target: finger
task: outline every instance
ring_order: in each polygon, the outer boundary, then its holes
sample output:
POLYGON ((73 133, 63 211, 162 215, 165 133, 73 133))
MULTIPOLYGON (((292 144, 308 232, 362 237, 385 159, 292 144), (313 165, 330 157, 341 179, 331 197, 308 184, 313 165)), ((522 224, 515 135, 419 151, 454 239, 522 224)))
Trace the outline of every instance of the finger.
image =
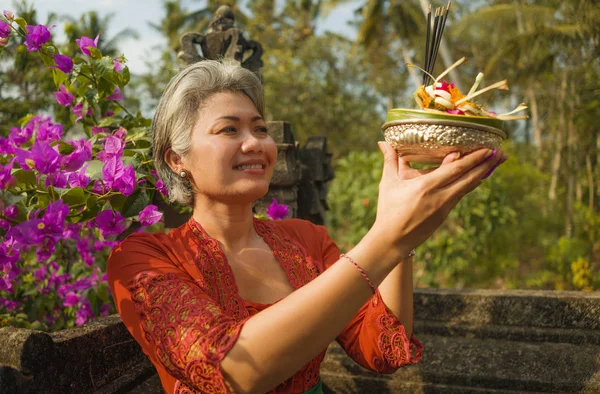
POLYGON ((440 166, 443 166, 451 163, 459 159, 461 155, 460 152, 453 152, 445 156, 440 166))
POLYGON ((398 169, 401 171, 412 170, 412 168, 410 165, 410 163, 403 158, 399 156, 398 159, 398 169))
POLYGON ((503 156, 496 154, 501 151, 496 150, 492 151, 487 149, 480 149, 461 158, 439 167, 437 170, 430 173, 424 179, 427 183, 427 185, 433 189, 439 189, 451 184, 476 167, 480 166, 485 168, 485 171, 481 174, 480 178, 491 168, 490 161, 493 161, 494 156, 503 156))
POLYGON ((397 177, 398 171, 399 162, 397 154, 395 150, 386 142, 379 141, 378 145, 384 156, 384 163, 383 170, 382 179, 388 178, 397 177))
POLYGON ((448 193, 456 196, 456 204, 465 195, 469 193, 479 186, 485 178, 488 172, 493 169, 498 167, 508 159, 508 156, 502 154, 498 154, 493 159, 488 161, 481 165, 474 168, 468 172, 451 184, 444 188, 448 193))

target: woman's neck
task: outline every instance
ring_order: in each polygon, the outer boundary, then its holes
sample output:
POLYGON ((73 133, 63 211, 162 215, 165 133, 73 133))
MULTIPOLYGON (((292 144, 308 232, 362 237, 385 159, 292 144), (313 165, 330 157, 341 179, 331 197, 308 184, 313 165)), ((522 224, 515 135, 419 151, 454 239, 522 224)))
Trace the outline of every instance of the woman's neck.
POLYGON ((239 250, 250 245, 258 237, 254 230, 252 204, 240 204, 236 205, 219 202, 212 200, 197 198, 195 204, 192 217, 199 223, 209 236, 216 239, 222 243, 226 250, 234 251, 239 250))

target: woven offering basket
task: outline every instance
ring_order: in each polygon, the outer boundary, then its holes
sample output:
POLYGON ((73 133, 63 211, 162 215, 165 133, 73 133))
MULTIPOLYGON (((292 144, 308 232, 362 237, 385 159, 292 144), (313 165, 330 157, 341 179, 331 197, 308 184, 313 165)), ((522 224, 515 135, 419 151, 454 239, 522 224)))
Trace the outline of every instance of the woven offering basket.
POLYGON ((386 120, 382 127, 385 140, 397 151, 398 155, 410 162, 428 164, 436 164, 441 163, 444 157, 451 152, 458 152, 466 154, 482 148, 493 149, 499 147, 502 141, 507 138, 506 134, 503 130, 503 121, 493 118, 435 113, 421 110, 403 109, 393 109, 388 112, 386 120))

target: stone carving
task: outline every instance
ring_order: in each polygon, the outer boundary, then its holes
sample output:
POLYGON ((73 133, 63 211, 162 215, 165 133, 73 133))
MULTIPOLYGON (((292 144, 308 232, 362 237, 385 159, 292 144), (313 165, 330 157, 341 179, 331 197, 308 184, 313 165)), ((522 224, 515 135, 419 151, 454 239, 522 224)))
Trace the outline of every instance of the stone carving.
POLYGON ((235 15, 229 6, 224 5, 218 8, 210 24, 210 28, 206 34, 194 33, 186 33, 181 38, 181 45, 182 51, 178 56, 188 64, 191 64, 205 59, 214 60, 223 58, 235 60, 244 67, 258 73, 263 64, 261 58, 263 51, 262 47, 258 42, 251 40, 245 40, 242 29, 235 27, 235 15), (202 53, 198 53, 196 45, 199 45, 202 53))

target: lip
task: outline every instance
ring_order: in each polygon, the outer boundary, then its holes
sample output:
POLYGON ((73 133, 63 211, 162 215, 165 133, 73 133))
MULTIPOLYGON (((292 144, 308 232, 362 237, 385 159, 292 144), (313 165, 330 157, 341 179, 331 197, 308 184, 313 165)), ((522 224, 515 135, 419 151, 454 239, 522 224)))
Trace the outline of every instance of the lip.
POLYGON ((233 169, 237 169, 235 168, 238 167, 245 165, 254 165, 258 164, 264 167, 260 170, 255 169, 251 170, 243 170, 246 171, 264 171, 267 167, 267 163, 265 160, 261 159, 250 159, 237 164, 232 167, 233 169))

